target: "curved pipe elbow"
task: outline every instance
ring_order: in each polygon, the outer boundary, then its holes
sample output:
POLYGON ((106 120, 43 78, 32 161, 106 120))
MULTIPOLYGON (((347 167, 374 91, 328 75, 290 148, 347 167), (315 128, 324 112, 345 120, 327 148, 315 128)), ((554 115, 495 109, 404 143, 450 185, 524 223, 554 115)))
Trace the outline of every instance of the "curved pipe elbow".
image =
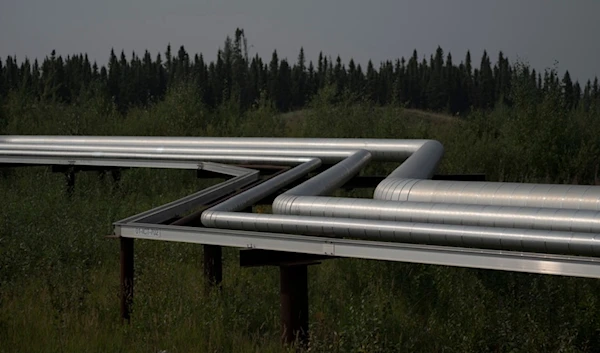
POLYGON ((444 147, 438 140, 427 140, 422 144, 420 148, 416 151, 398 167, 385 179, 377 186, 374 195, 374 199, 390 199, 386 197, 391 193, 395 193, 399 186, 401 187, 405 186, 404 180, 411 179, 430 179, 434 174, 444 154, 444 147))

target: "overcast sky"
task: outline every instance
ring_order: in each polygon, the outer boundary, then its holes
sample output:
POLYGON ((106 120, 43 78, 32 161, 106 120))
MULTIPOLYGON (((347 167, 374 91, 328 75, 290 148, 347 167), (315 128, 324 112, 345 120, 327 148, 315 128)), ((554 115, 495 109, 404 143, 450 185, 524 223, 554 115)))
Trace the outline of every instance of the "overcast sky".
POLYGON ((518 58, 539 70, 552 66, 556 60, 561 73, 567 68, 574 78, 583 81, 600 73, 600 0, 594 0, 452 0, 344 0, 302 0, 288 1, 266 0, 222 0, 218 1, 180 0, 0 0, 0 56, 17 55, 18 59, 46 57, 54 48, 61 55, 84 52, 100 64, 106 64, 111 47, 120 52, 123 48, 129 57, 133 51, 141 55, 146 48, 153 54, 164 51, 169 41, 175 52, 182 44, 191 54, 200 52, 212 60, 227 35, 232 35, 237 27, 244 28, 251 52, 268 59, 275 48, 281 56, 295 62, 300 46, 304 47, 308 59, 315 60, 320 50, 333 57, 340 55, 345 63, 352 57, 363 65, 370 58, 376 63, 384 60, 410 56, 416 47, 421 57, 434 53, 438 45, 452 53, 455 62, 461 61, 470 49, 477 66, 483 49, 487 49, 494 62, 500 49, 513 61, 518 58))

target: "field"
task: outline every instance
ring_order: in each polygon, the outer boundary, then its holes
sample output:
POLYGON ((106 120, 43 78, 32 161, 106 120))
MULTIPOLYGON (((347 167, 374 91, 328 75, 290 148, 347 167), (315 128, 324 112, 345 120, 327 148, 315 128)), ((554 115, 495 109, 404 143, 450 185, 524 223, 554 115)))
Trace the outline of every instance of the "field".
MULTIPOLYGON (((202 246, 146 241, 136 241, 136 290, 132 324, 122 325, 119 318, 119 241, 104 237, 112 233, 112 222, 178 198, 211 184, 214 180, 198 180, 192 171, 125 170, 119 183, 93 172, 79 173, 74 193, 68 196, 64 177, 44 167, 0 169, 0 352, 267 352, 294 351, 280 345, 278 268, 240 268, 235 250, 225 249, 223 291, 205 293, 202 272, 202 246)), ((204 136, 263 136, 431 138, 440 140, 447 147, 440 173, 486 173, 488 180, 592 184, 600 183, 598 165, 600 158, 600 112, 564 109, 551 97, 536 103, 516 101, 514 107, 500 105, 488 112, 474 112, 466 117, 453 117, 391 106, 381 107, 365 102, 333 102, 325 89, 302 111, 281 115, 265 101, 243 114, 232 104, 209 110, 197 102, 195 89, 182 86, 171 89, 164 100, 147 108, 133 108, 123 116, 111 104, 97 98, 69 106, 32 101, 14 94, 1 103, 0 134, 90 134, 204 136)), ((309 352, 393 352, 397 351, 448 352, 596 352, 600 350, 600 282, 595 280, 350 259, 340 259, 309 267, 310 335, 309 352)), ((383 164, 369 167, 384 172, 394 166, 383 164)))

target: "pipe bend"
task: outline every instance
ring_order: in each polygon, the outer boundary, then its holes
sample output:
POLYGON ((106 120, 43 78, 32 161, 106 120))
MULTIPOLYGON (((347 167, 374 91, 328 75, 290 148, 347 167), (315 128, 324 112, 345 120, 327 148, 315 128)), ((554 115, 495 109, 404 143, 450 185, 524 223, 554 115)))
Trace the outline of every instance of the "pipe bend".
POLYGON ((412 185, 420 179, 430 179, 433 175, 439 164, 444 154, 444 147, 438 140, 426 140, 418 149, 377 186, 373 197, 376 199, 398 199, 397 197, 405 188, 408 184, 412 185), (416 179, 413 183, 407 181, 411 179, 416 179))

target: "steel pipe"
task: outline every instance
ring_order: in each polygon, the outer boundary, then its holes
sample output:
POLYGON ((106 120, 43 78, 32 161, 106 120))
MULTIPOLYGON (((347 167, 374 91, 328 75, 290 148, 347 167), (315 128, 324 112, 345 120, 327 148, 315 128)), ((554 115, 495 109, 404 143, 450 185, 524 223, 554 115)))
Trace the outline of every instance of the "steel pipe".
POLYGON ((360 170, 368 164, 371 159, 371 153, 364 150, 360 150, 323 172, 299 185, 285 192, 286 195, 321 195, 328 194, 344 184, 350 179, 360 172, 360 170))
POLYGON ((526 251, 552 252, 598 256, 597 234, 600 230, 600 187, 587 186, 443 181, 429 181, 445 152, 439 142, 430 140, 323 139, 175 137, 28 136, 0 136, 0 159, 39 158, 41 164, 45 160, 75 161, 79 158, 89 161, 116 160, 188 161, 201 163, 205 161, 245 163, 272 163, 292 165, 296 167, 205 212, 202 216, 204 226, 251 230, 292 232, 300 234, 346 236, 361 238, 526 251), (405 161, 377 186, 373 200, 315 197, 327 194, 357 174, 370 161, 405 161), (233 213, 278 190, 310 172, 322 163, 335 165, 317 176, 277 197, 273 204, 274 215, 262 215, 233 213))
POLYGON ((441 245, 517 251, 596 256, 600 256, 600 235, 587 233, 550 231, 530 229, 520 229, 466 226, 460 225, 383 221, 379 220, 347 219, 328 217, 317 217, 223 212, 213 220, 212 227, 251 231, 357 238, 371 240, 437 245, 441 245))
POLYGON ((318 159, 312 159, 270 179, 240 194, 214 206, 203 213, 203 217, 209 218, 215 215, 215 212, 226 211, 239 211, 251 206, 256 202, 268 196, 277 190, 299 179, 320 166, 322 162, 318 159))
POLYGON ((337 139, 315 138, 259 138, 187 137, 117 136, 0 136, 0 151, 6 146, 13 144, 44 145, 64 145, 97 146, 101 145, 112 146, 151 147, 188 147, 256 149, 307 150, 314 150, 329 151, 334 150, 352 153, 361 150, 369 151, 372 155, 374 160, 381 161, 402 161, 410 156, 429 140, 379 139, 337 139))
POLYGON ((284 149, 271 147, 269 148, 249 148, 227 147, 222 146, 208 147, 195 146, 189 147, 135 146, 80 145, 59 144, 12 144, 8 145, 0 145, 0 155, 31 155, 32 153, 39 154, 39 152, 52 153, 57 156, 68 156, 79 153, 93 153, 93 155, 100 158, 114 154, 118 154, 124 158, 133 158, 139 154, 150 155, 164 155, 171 156, 200 155, 204 156, 215 155, 271 156, 313 158, 318 158, 327 163, 334 163, 344 159, 354 153, 354 151, 337 149, 326 150, 308 149, 284 149))
MULTIPOLYGON (((267 196, 307 174, 319 166, 320 160, 314 160, 305 163, 271 179, 261 184, 255 188, 248 190, 232 198, 203 212, 201 218, 202 224, 207 227, 217 227, 218 222, 227 222, 227 218, 231 211, 240 211, 255 202, 259 199, 267 196)), ((334 188, 342 184, 354 175, 359 172, 361 167, 367 164, 371 157, 370 153, 365 151, 359 151, 354 154, 343 161, 338 163, 319 175, 288 191, 292 193, 317 192, 329 192, 334 188)))
POLYGON ((439 181, 428 180, 388 178, 384 180, 377 188, 374 198, 384 200, 461 204, 506 206, 585 210, 600 211, 600 186, 577 185, 525 184, 517 183, 483 182, 439 181))
POLYGON ((183 161, 195 161, 199 163, 207 161, 225 163, 271 163, 285 165, 295 165, 309 161, 313 159, 309 157, 303 157, 260 155, 244 155, 241 150, 239 154, 171 154, 149 153, 128 153, 106 152, 78 151, 42 151, 4 150, 0 149, 0 158, 5 157, 29 157, 52 158, 56 159, 61 158, 80 159, 117 159, 126 160, 131 159, 144 160, 183 161))
POLYGON ((450 224, 472 226, 515 228, 596 233, 600 233, 600 211, 563 209, 499 206, 471 205, 398 201, 391 201, 367 199, 356 199, 315 196, 299 196, 283 194, 276 199, 273 205, 273 212, 277 214, 290 215, 380 220, 425 223, 450 224))
POLYGON ((426 179, 430 179, 433 175, 444 153, 443 145, 439 142, 434 140, 427 141, 406 160, 387 177, 390 178, 403 178, 426 179))

